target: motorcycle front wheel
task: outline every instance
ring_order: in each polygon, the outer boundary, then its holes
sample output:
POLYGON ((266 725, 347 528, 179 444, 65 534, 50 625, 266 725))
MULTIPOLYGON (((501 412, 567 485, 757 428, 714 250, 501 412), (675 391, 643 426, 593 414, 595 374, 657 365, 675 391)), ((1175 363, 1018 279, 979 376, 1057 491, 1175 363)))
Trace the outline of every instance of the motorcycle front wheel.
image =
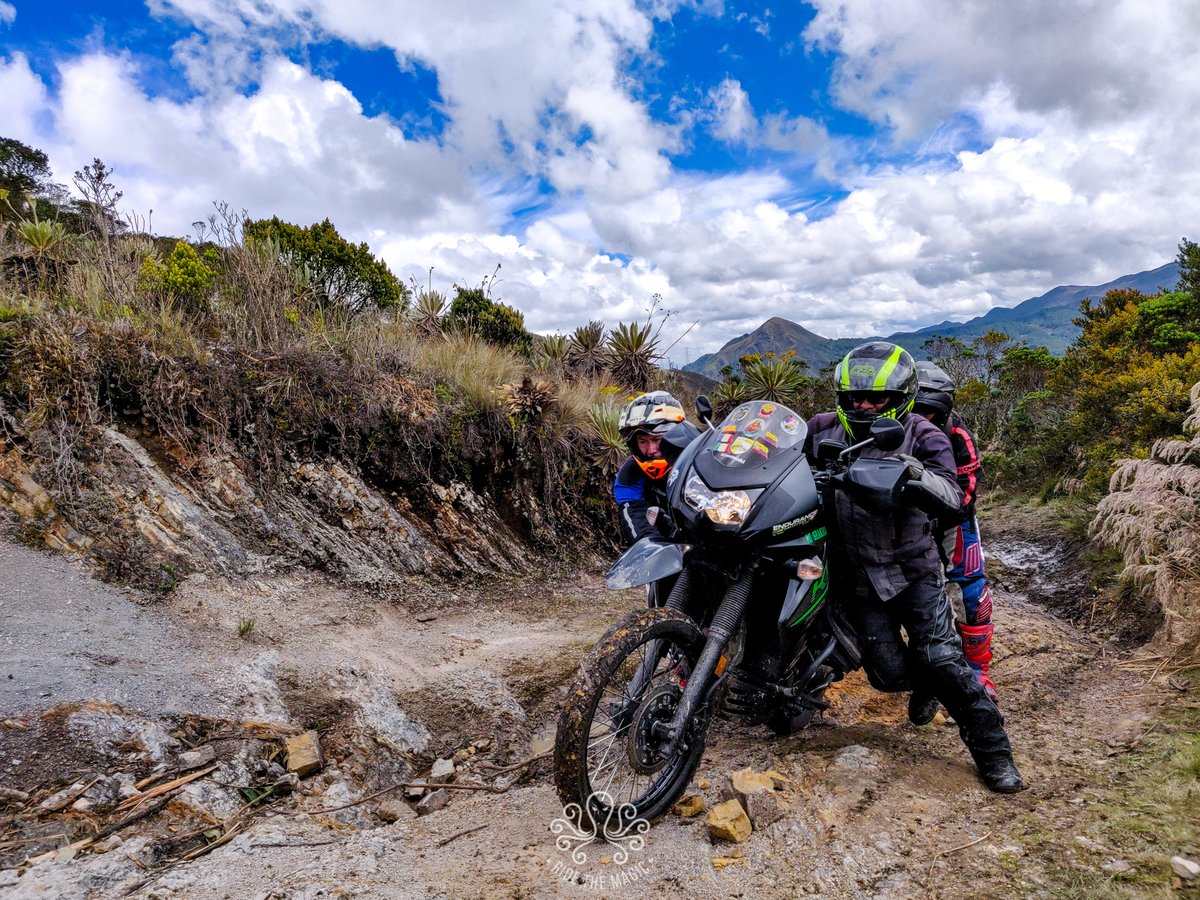
POLYGON ((659 608, 629 614, 607 632, 580 665, 559 719, 555 744, 554 769, 556 788, 567 812, 583 827, 616 826, 624 828, 637 819, 652 820, 665 813, 684 791, 703 754, 708 710, 699 711, 673 753, 666 755, 654 724, 671 720, 706 639, 691 618, 675 610, 659 608))

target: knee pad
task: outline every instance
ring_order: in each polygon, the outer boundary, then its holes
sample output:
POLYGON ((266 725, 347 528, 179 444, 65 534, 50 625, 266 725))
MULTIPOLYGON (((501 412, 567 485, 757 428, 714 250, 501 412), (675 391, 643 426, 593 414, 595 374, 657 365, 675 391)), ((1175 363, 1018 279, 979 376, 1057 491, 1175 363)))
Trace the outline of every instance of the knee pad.
POLYGON ((863 667, 869 682, 875 689, 884 692, 897 692, 910 690, 907 659, 904 646, 897 636, 895 640, 884 638, 872 637, 863 639, 863 667))

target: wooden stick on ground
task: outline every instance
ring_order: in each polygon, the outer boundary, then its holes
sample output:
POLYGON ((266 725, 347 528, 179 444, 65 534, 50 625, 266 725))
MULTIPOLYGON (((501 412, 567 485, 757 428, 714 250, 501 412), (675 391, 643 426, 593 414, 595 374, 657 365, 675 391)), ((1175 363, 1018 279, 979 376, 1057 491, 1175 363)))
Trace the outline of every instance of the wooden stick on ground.
POLYGON ((488 827, 488 822, 480 825, 461 831, 438 842, 437 846, 442 847, 459 838, 478 831, 488 827))
POLYGON ((932 876, 935 864, 941 857, 949 855, 974 846, 982 842, 990 837, 993 832, 989 831, 982 836, 965 844, 946 850, 944 850, 935 855, 931 863, 928 875, 932 876))
POLYGON ((1163 660, 1153 672, 1147 680, 1146 684, 1151 684, 1160 672, 1179 652, 1182 648, 1182 645, 1179 647, 1163 660))
POLYGON ((212 773, 218 767, 214 765, 205 769, 197 771, 165 783, 129 798, 117 805, 116 810, 120 811, 134 807, 147 800, 173 790, 199 778, 212 773))

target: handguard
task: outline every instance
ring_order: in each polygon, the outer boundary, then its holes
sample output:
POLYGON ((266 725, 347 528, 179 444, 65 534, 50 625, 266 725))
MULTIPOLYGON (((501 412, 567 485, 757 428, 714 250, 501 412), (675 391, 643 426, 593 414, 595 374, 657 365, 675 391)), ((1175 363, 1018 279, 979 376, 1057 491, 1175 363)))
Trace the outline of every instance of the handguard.
POLYGON ((909 465, 906 471, 907 479, 902 490, 903 499, 934 517, 960 511, 963 499, 961 488, 946 479, 928 471, 920 461, 909 455, 903 454, 899 457, 909 465))

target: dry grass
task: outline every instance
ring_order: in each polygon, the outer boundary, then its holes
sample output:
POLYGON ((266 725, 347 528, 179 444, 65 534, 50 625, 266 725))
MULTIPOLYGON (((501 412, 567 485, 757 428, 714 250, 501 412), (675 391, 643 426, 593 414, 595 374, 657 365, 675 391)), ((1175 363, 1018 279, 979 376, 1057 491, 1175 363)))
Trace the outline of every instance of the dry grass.
MULTIPOLYGON (((143 276, 143 260, 163 258, 162 245, 141 237, 79 242, 70 259, 49 279, 0 270, 0 431, 45 478, 44 485, 67 516, 103 493, 102 430, 110 427, 158 437, 169 454, 192 465, 210 455, 231 456, 268 502, 297 460, 333 458, 354 467, 375 485, 418 506, 432 483, 468 482, 478 492, 491 492, 508 523, 552 547, 571 542, 589 544, 606 525, 605 486, 591 462, 600 438, 589 425, 589 410, 615 392, 605 378, 555 378, 551 401, 533 415, 513 413, 500 386, 520 383, 535 367, 523 356, 463 333, 445 334, 414 317, 372 310, 354 312, 315 300, 303 277, 268 247, 241 244, 232 217, 209 223, 218 243, 201 255, 216 273, 207 289, 178 297, 143 276)), ((96 510, 93 525, 110 513, 96 510)), ((14 247, 0 245, 0 258, 14 247)))
POLYGON ((1191 412, 1185 423, 1186 440, 1159 440, 1148 458, 1121 461, 1112 477, 1109 494, 1100 502, 1091 530, 1098 540, 1121 551, 1125 566, 1121 577, 1140 590, 1148 591, 1162 605, 1167 621, 1162 637, 1169 642, 1186 642, 1181 658, 1200 659, 1200 524, 1200 382, 1191 388, 1191 412))
POLYGON ((420 344, 416 354, 420 366, 427 371, 454 396, 463 398, 472 410, 481 413, 499 412, 506 408, 504 398, 498 389, 501 385, 520 381, 525 368, 520 357, 506 349, 492 345, 472 335, 454 333, 420 344))

